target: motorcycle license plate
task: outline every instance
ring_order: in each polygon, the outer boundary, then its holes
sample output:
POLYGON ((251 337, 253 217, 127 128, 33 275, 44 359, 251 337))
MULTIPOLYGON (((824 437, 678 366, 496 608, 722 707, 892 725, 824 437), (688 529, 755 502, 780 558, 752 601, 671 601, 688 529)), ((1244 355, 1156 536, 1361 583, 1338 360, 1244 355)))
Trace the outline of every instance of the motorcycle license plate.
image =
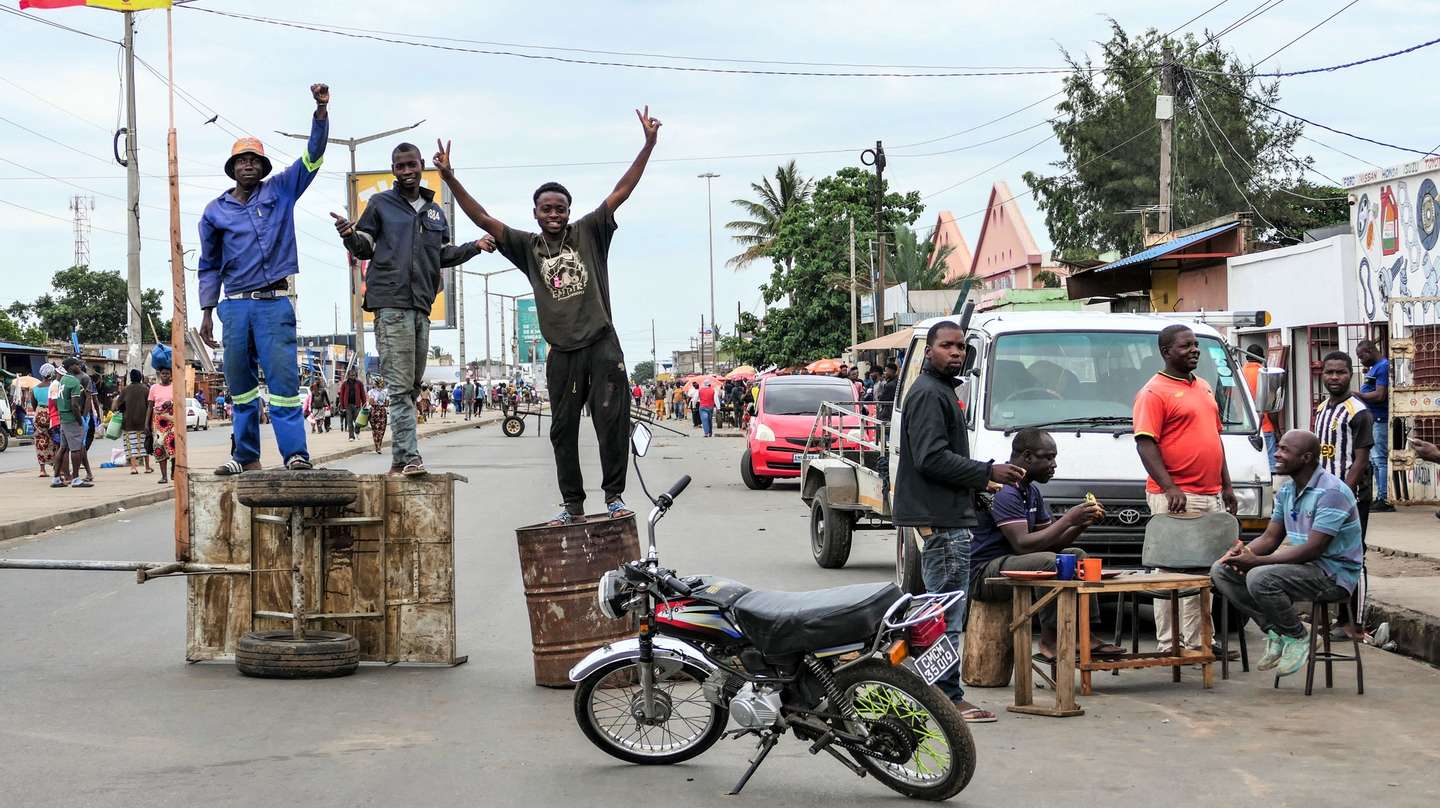
POLYGON ((933 684, 941 678, 960 662, 959 656, 954 644, 948 635, 944 635, 929 650, 914 659, 915 670, 924 680, 928 684, 933 684))

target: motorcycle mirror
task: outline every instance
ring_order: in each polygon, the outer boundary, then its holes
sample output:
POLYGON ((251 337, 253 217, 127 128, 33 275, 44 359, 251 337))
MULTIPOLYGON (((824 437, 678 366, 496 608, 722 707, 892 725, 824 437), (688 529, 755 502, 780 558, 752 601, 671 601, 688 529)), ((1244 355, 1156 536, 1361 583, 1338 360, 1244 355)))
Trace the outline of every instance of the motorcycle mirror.
POLYGON ((644 457, 647 453, 651 443, 652 438, 652 434, 646 425, 636 422, 632 430, 631 440, 633 454, 637 457, 644 457))

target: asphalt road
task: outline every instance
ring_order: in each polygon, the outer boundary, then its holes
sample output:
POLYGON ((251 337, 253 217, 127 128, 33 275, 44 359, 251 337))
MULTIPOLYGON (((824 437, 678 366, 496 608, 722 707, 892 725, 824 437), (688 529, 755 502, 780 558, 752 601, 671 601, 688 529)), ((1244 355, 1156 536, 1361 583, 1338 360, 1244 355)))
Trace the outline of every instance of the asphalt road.
MULTIPOLYGON (((724 805, 841 806, 899 802, 899 797, 786 739, 738 800, 725 797, 754 747, 747 741, 725 741, 691 764, 667 768, 634 767, 612 760, 589 745, 574 724, 571 693, 534 687, 513 527, 554 513, 553 469, 547 440, 505 439, 489 428, 439 437, 424 448, 428 464, 470 476, 457 492, 460 649, 471 661, 455 669, 365 667, 353 677, 311 683, 243 679, 228 664, 184 665, 183 582, 163 579, 138 587, 128 573, 0 572, 0 757, 6 773, 0 804, 17 806, 370 805, 724 805)), ((1355 695, 1351 670, 1337 670, 1337 688, 1306 699, 1293 679, 1274 691, 1265 674, 1241 674, 1204 692, 1194 669, 1176 686, 1165 671, 1097 677, 1098 694, 1082 700, 1086 716, 1055 720, 1004 713, 1007 690, 971 690, 973 700, 1002 711, 999 723, 974 728, 980 758, 973 784, 952 803, 979 807, 1047 804, 1207 806, 1253 804, 1311 806, 1433 806, 1440 766, 1440 670, 1367 648, 1365 696, 1355 695)), ((796 590, 888 578, 891 548, 879 533, 862 534, 849 568, 823 571, 812 562, 805 539, 806 516, 793 485, 747 492, 736 475, 739 440, 673 437, 661 432, 643 467, 654 491, 686 472, 697 478, 660 532, 660 555, 683 572, 724 574, 755 586, 796 590)), ((169 505, 159 505, 0 545, 0 556, 165 560, 171 549, 169 505)), ((343 464, 359 472, 382 472, 389 457, 362 455, 343 464)), ((583 435, 587 481, 599 483, 592 435, 583 435)), ((632 505, 643 502, 632 476, 632 505)))
MULTIPOLYGON (((12 438, 8 449, 0 454, 0 473, 28 469, 38 474, 39 470, 34 453, 33 444, 20 445, 17 440, 12 438)), ((223 425, 212 425, 210 429, 190 432, 190 446, 216 446, 228 444, 231 429, 227 423, 223 425)), ((98 469, 100 463, 108 460, 114 449, 120 445, 118 441, 110 441, 98 436, 90 449, 90 457, 93 467, 98 469)))

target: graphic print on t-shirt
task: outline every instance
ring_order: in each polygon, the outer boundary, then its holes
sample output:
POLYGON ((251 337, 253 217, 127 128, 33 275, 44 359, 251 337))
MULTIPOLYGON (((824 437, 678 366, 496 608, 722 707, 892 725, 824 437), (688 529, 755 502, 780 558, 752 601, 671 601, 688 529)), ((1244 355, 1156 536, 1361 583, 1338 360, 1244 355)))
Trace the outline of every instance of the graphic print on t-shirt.
POLYGON ((554 300, 563 300, 583 294, 589 282, 589 273, 578 252, 568 244, 562 246, 557 255, 539 255, 540 271, 546 287, 554 300))

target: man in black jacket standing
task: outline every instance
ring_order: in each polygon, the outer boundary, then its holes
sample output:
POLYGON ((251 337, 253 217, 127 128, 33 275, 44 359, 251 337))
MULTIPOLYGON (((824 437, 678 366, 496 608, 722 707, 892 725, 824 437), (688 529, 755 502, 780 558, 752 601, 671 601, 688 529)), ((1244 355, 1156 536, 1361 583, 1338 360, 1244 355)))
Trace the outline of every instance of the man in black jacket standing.
POLYGON ((441 268, 464 263, 482 251, 495 251, 495 242, 489 237, 462 245, 453 245, 445 212, 434 200, 434 192, 420 185, 425 163, 417 146, 403 142, 391 152, 395 187, 372 197, 357 224, 332 213, 345 246, 358 259, 371 261, 366 277, 364 309, 375 313, 375 334, 389 399, 388 412, 392 438, 392 472, 412 476, 426 474, 416 438, 416 398, 419 393, 429 349, 430 314, 435 298, 443 285, 441 268))
MULTIPOLYGON (((1014 465, 973 460, 969 456, 966 421, 956 392, 965 357, 964 331, 955 322, 943 321, 931 327, 927 334, 923 370, 905 393, 893 506, 895 525, 915 528, 922 543, 922 576, 928 593, 952 592, 968 588, 971 530, 977 523, 974 507, 974 496, 992 483, 1010 484, 1022 481, 1026 470, 1014 465)), ((965 701, 958 668, 935 684, 955 703, 967 723, 995 722, 995 714, 965 701)), ((957 645, 966 612, 964 599, 946 614, 947 633, 957 645)))

